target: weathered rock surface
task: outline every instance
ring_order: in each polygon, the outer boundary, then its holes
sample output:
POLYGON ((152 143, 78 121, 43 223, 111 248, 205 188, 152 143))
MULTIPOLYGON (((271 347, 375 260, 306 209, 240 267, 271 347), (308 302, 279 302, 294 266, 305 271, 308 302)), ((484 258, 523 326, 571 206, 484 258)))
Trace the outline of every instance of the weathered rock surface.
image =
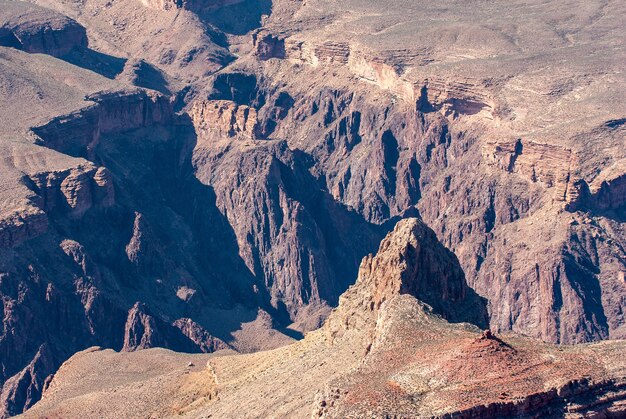
MULTIPOLYGON (((550 35, 540 39, 526 32, 511 35, 505 25, 495 30, 483 22, 508 21, 485 3, 472 12, 472 18, 423 4, 393 4, 395 12, 374 3, 325 4, 306 2, 290 21, 279 9, 253 37, 252 60, 240 59, 228 72, 255 73, 264 101, 254 98, 262 125, 266 114, 273 120, 269 138, 287 139, 290 148, 303 151, 312 159, 311 171, 335 199, 350 206, 372 223, 382 223, 417 209, 445 245, 458 256, 471 286, 488 299, 494 330, 512 330, 554 342, 573 343, 610 337, 622 338, 623 289, 622 282, 613 280, 625 269, 622 232, 623 212, 620 183, 623 172, 623 107, 605 84, 579 84, 591 68, 598 80, 619 80, 610 26, 616 24, 608 10, 621 14, 620 5, 592 6, 606 27, 579 27, 569 49, 550 35), (602 61, 569 62, 568 58, 583 52, 590 36, 602 47, 602 61), (561 57, 560 71, 568 77, 545 73, 540 56, 531 57, 531 50, 543 54, 561 57), (579 246, 580 234, 593 238, 594 225, 601 225, 606 239, 597 257, 592 249, 597 241, 579 246), (286 115, 275 119, 271 110, 278 94, 291 97, 293 104, 286 115), (431 24, 430 19, 445 21, 445 28, 431 24), (576 234, 570 234, 570 225, 576 225, 576 234)), ((541 17, 531 13, 535 27, 544 28, 541 17)))
MULTIPOLYGON (((207 297, 188 271, 172 261, 185 259, 163 246, 159 222, 165 222, 180 245, 188 240, 189 229, 171 209, 164 219, 161 210, 151 210, 141 205, 138 190, 147 191, 157 178, 146 179, 134 188, 121 180, 132 175, 117 165, 109 171, 104 149, 118 151, 128 157, 129 148, 123 133, 139 131, 135 139, 146 159, 152 159, 160 141, 173 149, 157 151, 172 156, 181 148, 165 141, 174 124, 170 101, 154 93, 129 88, 45 55, 33 55, 12 49, 2 49, 0 83, 8 94, 2 96, 0 137, 2 146, 0 204, 0 298, 4 320, 0 335, 0 416, 17 414, 38 400, 47 378, 74 352, 95 344, 129 350, 152 345, 167 345, 191 352, 212 351, 225 344, 199 324, 206 322, 186 309, 176 290, 188 289, 186 300, 192 306, 207 297), (148 228, 134 214, 147 212, 148 228), (131 310, 137 301, 149 301, 139 310, 131 310), (171 283, 161 274, 167 269, 176 283, 171 283), (195 323, 188 323, 189 315, 197 319, 195 323), (152 276, 149 287, 144 280, 152 276), (150 237, 150 229, 157 231, 150 237), (96 163, 77 156, 93 159, 96 163)), ((162 175, 173 189, 182 164, 173 156, 171 166, 162 175)), ((208 286, 217 301, 226 301, 218 286, 208 286)), ((231 329, 226 325, 218 333, 228 338, 231 329)), ((243 307, 235 318, 252 315, 243 307)), ((159 181, 152 191, 162 191, 159 181)), ((226 311, 234 306, 226 303, 226 311)))
POLYGON ((349 286, 347 278, 355 272, 359 257, 372 249, 384 230, 365 221, 354 212, 336 202, 322 190, 297 155, 282 141, 218 141, 200 136, 192 158, 198 180, 212 188, 215 194, 215 203, 232 228, 237 244, 238 253, 247 268, 260 283, 260 292, 267 292, 278 316, 286 316, 295 322, 304 321, 310 313, 336 303, 338 295, 349 286))
MULTIPOLYGON (((3 412, 18 412, 36 401, 46 379, 71 354, 94 344, 119 350, 161 345, 208 352, 227 346, 243 352, 277 347, 320 325, 357 273, 358 263, 399 219, 419 215, 458 260, 462 269, 448 272, 447 285, 432 296, 420 287, 412 290, 450 320, 455 320, 449 301, 464 301, 458 285, 465 282, 487 301, 491 329, 498 334, 513 331, 552 342, 576 343, 625 337, 626 247, 624 225, 624 132, 622 20, 625 5, 618 1, 514 1, 506 4, 479 1, 469 10, 450 0, 431 2, 353 0, 342 2, 314 0, 159 2, 92 0, 31 0, 46 9, 21 2, 6 2, 5 14, 0 57, 0 291, 4 316, 0 339, 3 412), (21 29, 44 54, 32 54, 15 42, 21 29)), ((405 303, 406 318, 419 317, 420 309, 405 303)), ((361 362, 347 343, 340 356, 361 362)), ((384 277, 402 290, 403 277, 384 277)), ((276 361, 265 353, 258 360, 276 361)))
POLYGON ((204 138, 214 138, 218 141, 224 138, 234 137, 248 139, 255 139, 259 134, 258 119, 256 109, 246 105, 239 105, 233 102, 227 101, 206 101, 196 102, 190 112, 190 116, 198 135, 204 138))
MULTIPOLYGON (((9 158, 1 161, 10 176, 3 179, 10 188, 2 190, 7 216, 3 218, 1 259, 2 297, 7 332, 0 341, 3 365, 2 414, 13 415, 36 402, 46 380, 69 355, 94 344, 126 351, 155 346, 165 346, 189 352, 212 351, 229 347, 261 349, 293 340, 278 330, 295 321, 295 335, 318 326, 357 268, 357 260, 372 247, 383 230, 363 220, 323 192, 302 162, 280 141, 263 142, 251 147, 244 135, 242 144, 228 136, 210 138, 194 128, 189 117, 174 115, 170 104, 163 96, 140 90, 123 90, 92 94, 62 90, 76 109, 42 124, 28 113, 16 130, 19 140, 5 143, 9 158), (244 178, 252 194, 233 201, 232 191, 244 178), (36 353, 42 345, 48 349, 45 362, 37 362, 36 353), (33 378, 16 378, 27 365, 33 378), (271 321, 255 321, 261 311, 271 321), (215 159, 224 150, 229 150, 229 158, 215 159), (37 122, 28 133, 29 120, 37 122), (359 240, 356 247, 348 238, 359 240)), ((57 94, 53 72, 50 83, 42 88, 46 95, 57 94)), ((7 57, 31 63, 22 53, 12 52, 7 57)), ((96 77, 95 87, 108 85, 96 77)))
POLYGON ((415 218, 399 221, 393 232, 384 239, 377 254, 364 258, 357 282, 341 298, 340 304, 320 330, 309 333, 302 341, 275 350, 245 355, 219 354, 192 357, 161 350, 142 351, 129 354, 95 349, 77 354, 62 366, 45 392, 42 400, 23 417, 51 416, 76 417, 150 416, 163 417, 175 414, 187 417, 209 416, 254 418, 271 416, 290 417, 474 417, 515 416, 578 417, 588 415, 620 416, 626 412, 626 367, 622 355, 625 342, 606 342, 578 347, 550 345, 512 335, 501 338, 466 323, 453 324, 436 315, 434 311, 456 320, 484 320, 484 307, 474 301, 475 296, 464 281, 457 261, 437 240, 435 234, 415 218), (434 309, 414 297, 433 298, 440 306, 434 309), (137 374, 127 374, 130 363, 137 374))
POLYGON ((76 49, 86 48, 88 43, 85 28, 72 19, 48 9, 18 1, 7 1, 3 0, 0 4, 0 46, 15 48, 30 53, 40 53, 52 55, 58 57, 64 56, 76 49))
POLYGON ((433 231, 416 219, 408 218, 397 223, 393 231, 382 241, 376 256, 368 255, 361 263, 356 284, 343 294, 338 307, 329 318, 326 327, 334 337, 352 329, 363 331, 375 324, 378 313, 384 303, 397 296, 407 294, 429 305, 433 311, 451 322, 469 322, 481 327, 486 327, 488 323, 485 303, 467 284, 455 256, 439 243, 433 231))
POLYGON ((585 265, 587 251, 575 245, 575 237, 566 233, 573 222, 589 228, 588 215, 562 211, 573 202, 582 202, 577 187, 581 166, 572 150, 564 147, 522 140, 496 143, 486 141, 480 128, 466 128, 468 122, 447 120, 438 111, 425 114, 398 102, 381 105, 373 100, 380 92, 367 87, 360 94, 340 89, 320 89, 304 69, 301 78, 282 90, 273 85, 262 88, 273 93, 263 98, 265 105, 257 112, 261 121, 268 115, 273 124, 268 138, 287 138, 290 148, 303 151, 311 161, 311 172, 334 198, 352 208, 370 222, 378 224, 417 210, 432 226, 444 243, 457 254, 471 285, 490 301, 494 329, 515 331, 550 341, 572 343, 609 337, 622 338, 621 329, 613 326, 621 322, 623 308, 621 283, 610 280, 612 272, 624 270, 619 223, 621 207, 617 206, 613 216, 597 213, 589 216, 597 222, 613 226, 604 230, 611 238, 606 247, 606 257, 586 259, 605 274, 599 276, 585 265), (538 290, 552 289, 553 277, 566 289, 585 289, 562 302, 557 294, 538 290), (291 96, 291 110, 277 118, 272 110, 278 96, 291 96), (541 243, 526 246, 533 237, 542 237, 541 243), (558 322, 573 324, 560 330, 558 322), (557 220, 557 230, 549 220, 557 220), (535 263, 543 273, 536 274, 535 263))
POLYGON ((505 143, 490 143, 486 145, 488 159, 499 168, 510 173, 516 173, 533 183, 538 183, 547 188, 554 188, 554 200, 559 201, 571 201, 576 199, 571 196, 574 176, 571 171, 574 164, 572 150, 553 145, 530 142, 524 143, 521 139, 515 142, 505 143))
POLYGON ((44 125, 33 128, 33 132, 42 139, 37 143, 69 155, 93 159, 93 150, 98 144, 102 135, 114 134, 137 129, 151 125, 158 124, 166 125, 173 122, 173 114, 171 106, 167 98, 140 90, 136 92, 104 92, 84 97, 87 100, 95 102, 94 106, 67 115, 63 115, 53 119, 44 125))

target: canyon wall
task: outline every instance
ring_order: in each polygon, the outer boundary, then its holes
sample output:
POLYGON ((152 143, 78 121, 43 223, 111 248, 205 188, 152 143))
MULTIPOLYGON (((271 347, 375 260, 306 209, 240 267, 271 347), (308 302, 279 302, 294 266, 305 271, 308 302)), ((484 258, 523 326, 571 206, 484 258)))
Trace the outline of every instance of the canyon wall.
MULTIPOLYGON (((573 343, 599 339, 623 337, 623 284, 619 273, 625 271, 619 214, 622 210, 619 175, 607 174, 608 181, 596 180, 594 192, 585 190, 578 171, 580 166, 576 152, 568 147, 522 138, 518 140, 492 140, 498 134, 486 128, 494 106, 486 94, 475 95, 484 88, 476 85, 454 88, 448 83, 439 85, 446 93, 436 93, 436 83, 426 87, 412 103, 388 89, 382 89, 385 101, 369 100, 382 94, 379 84, 363 81, 357 89, 327 88, 306 80, 309 74, 331 68, 338 73, 325 79, 328 86, 344 76, 331 61, 309 62, 303 67, 283 53, 265 59, 265 74, 256 76, 257 80, 271 80, 273 72, 296 65, 299 72, 298 80, 279 87, 270 82, 259 87, 264 96, 257 113, 261 124, 267 115, 273 120, 270 138, 286 138, 290 147, 305 153, 310 160, 310 172, 335 199, 353 209, 371 223, 383 225, 400 217, 418 213, 435 231, 442 242, 457 255, 473 288, 488 299, 493 328, 498 331, 511 330, 552 342, 573 343), (291 98, 289 111, 276 118, 272 110, 279 96, 291 98), (599 228, 612 239, 602 243, 594 238, 599 228), (468 107, 470 102, 480 104, 476 111, 468 107), (612 190, 612 197, 598 198, 612 190)), ((264 54, 276 47, 273 43, 264 54)))
MULTIPOLYGON (((242 351, 279 346, 321 325, 355 277, 362 257, 373 251, 385 234, 404 218, 419 217, 447 250, 433 255, 413 243, 385 268, 401 266, 438 276, 440 283, 421 275, 408 287, 403 274, 378 277, 375 257, 365 258, 360 277, 384 285, 374 297, 355 302, 370 318, 392 291, 419 297, 450 321, 462 320, 457 308, 482 325, 485 303, 493 333, 515 332, 559 344, 626 338, 625 187, 621 102, 613 89, 621 68, 606 57, 620 57, 602 31, 620 13, 600 11, 588 19, 610 20, 604 25, 584 25, 586 32, 565 41, 543 19, 558 13, 542 3, 529 15, 526 4, 509 9, 537 23, 530 38, 511 20, 491 29, 460 12, 447 21, 438 14, 451 11, 422 2, 407 3, 396 13, 375 9, 379 4, 359 2, 359 10, 342 10, 354 4, 305 2, 171 1, 126 2, 50 0, 40 2, 61 12, 15 2, 0 2, 0 88, 4 90, 0 140, 0 293, 4 317, 0 342, 2 415, 16 414, 36 401, 55 369, 74 352, 95 344, 127 352, 159 345, 193 353, 229 349, 242 351), (433 267, 409 263, 415 251, 433 267), (445 260, 456 268, 439 269, 435 259, 445 260), (546 71, 556 62, 562 71, 546 71)), ((471 10, 486 19, 502 18, 488 1, 471 10)), ((500 407, 482 406, 480 412, 512 413, 519 406, 505 403, 500 407)), ((527 403, 562 403, 551 391, 527 403)), ((407 318, 420 318, 421 308, 405 299, 407 318)), ((586 19, 558 20, 562 34, 586 19)), ((474 345, 471 337, 469 352, 495 346, 491 338, 474 345)), ((410 231, 435 244, 429 229, 416 227, 410 231)))

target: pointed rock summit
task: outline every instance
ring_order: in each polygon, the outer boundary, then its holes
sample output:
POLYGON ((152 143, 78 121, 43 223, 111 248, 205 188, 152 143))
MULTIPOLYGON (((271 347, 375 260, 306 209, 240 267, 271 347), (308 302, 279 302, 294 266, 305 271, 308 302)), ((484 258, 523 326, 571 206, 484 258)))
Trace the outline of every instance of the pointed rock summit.
MULTIPOLYGON (((179 354, 155 349, 122 353, 100 351, 79 353, 61 367, 38 405, 25 414, 27 418, 54 417, 82 418, 83 411, 103 412, 102 417, 130 416, 135 417, 171 417, 173 412, 183 412, 186 417, 239 417, 254 418, 262 416, 333 418, 356 417, 423 417, 452 418, 533 417, 624 417, 626 395, 626 365, 623 359, 623 342, 615 341, 580 347, 541 344, 534 340, 513 335, 495 335, 489 330, 481 330, 467 322, 480 326, 486 322, 484 301, 468 286, 457 260, 436 238, 432 230, 416 218, 398 222, 395 228, 382 242, 378 254, 364 257, 356 283, 345 293, 321 330, 310 332, 301 341, 276 349, 247 354, 234 354, 230 351, 208 355, 179 354), (127 373, 129 364, 146 374, 141 378, 127 373), (107 376, 107 388, 97 384, 100 376, 107 376)), ((137 305, 129 313, 128 334, 136 345, 163 336, 144 306, 137 305)), ((191 338, 199 335, 181 328, 191 338)))
POLYGON ((378 312, 382 306, 400 295, 410 295, 428 306, 433 312, 451 322, 465 322, 472 323, 480 327, 486 327, 488 320, 485 300, 479 296, 467 285, 464 274, 456 257, 439 242, 434 232, 421 221, 415 218, 408 218, 400 221, 381 243, 377 255, 367 255, 361 263, 356 283, 341 296, 339 306, 329 319, 327 325, 335 335, 341 329, 362 328, 366 323, 373 326, 378 312))

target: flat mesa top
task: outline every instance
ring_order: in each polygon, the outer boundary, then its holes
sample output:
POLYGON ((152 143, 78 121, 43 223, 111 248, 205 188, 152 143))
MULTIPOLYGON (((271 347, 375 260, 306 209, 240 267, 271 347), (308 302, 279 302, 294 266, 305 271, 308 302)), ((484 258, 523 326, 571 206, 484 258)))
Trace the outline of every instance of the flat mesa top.
POLYGON ((549 136, 551 141, 559 141, 596 128, 606 122, 624 117, 626 107, 621 99, 625 92, 626 81, 622 70, 626 57, 623 39, 626 13, 626 4, 621 1, 520 1, 383 1, 350 0, 346 1, 308 0, 294 15, 281 14, 279 8, 271 17, 267 28, 313 44, 346 43, 352 50, 393 66, 400 78, 416 83, 428 80, 452 85, 459 82, 475 94, 488 96, 497 112, 498 123, 512 130, 516 135, 527 134, 539 138, 549 136))
POLYGON ((120 85, 97 74, 44 54, 30 54, 10 48, 0 47, 0 107, 0 137, 9 136, 15 138, 16 134, 23 133, 30 128, 44 123, 57 116, 69 113, 89 105, 84 99, 87 95, 106 90, 120 90, 120 85))

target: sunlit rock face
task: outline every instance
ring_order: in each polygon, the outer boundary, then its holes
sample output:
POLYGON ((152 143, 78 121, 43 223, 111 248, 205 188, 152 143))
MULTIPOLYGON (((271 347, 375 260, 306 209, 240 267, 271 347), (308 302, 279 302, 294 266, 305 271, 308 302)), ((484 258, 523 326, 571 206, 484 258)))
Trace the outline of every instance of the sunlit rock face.
MULTIPOLYGON (((442 417, 467 416, 479 418, 522 415, 556 416, 579 415, 622 415, 624 411, 626 365, 622 357, 623 342, 616 341, 580 346, 556 346, 512 334, 500 335, 475 327, 487 324, 485 302, 466 285, 457 258, 438 241, 434 232, 417 219, 409 218, 399 222, 382 241, 377 253, 363 258, 356 282, 341 296, 339 304, 319 330, 308 333, 303 340, 276 349, 249 354, 217 353, 210 356, 179 353, 158 349, 127 352, 116 352, 95 347, 79 353, 62 365, 39 402, 24 417, 56 416, 77 417, 82 410, 96 411, 105 416, 129 412, 139 416, 149 413, 160 418, 173 411, 190 416, 257 417, 259 412, 275 412, 288 417, 416 416, 435 415, 442 417), (100 375, 106 375, 108 381, 102 385, 100 375), (128 377, 129 364, 135 375, 128 377), (139 398, 140 403, 128 403, 139 398)), ((152 329, 154 320, 137 304, 129 313, 126 331, 131 343, 143 343, 164 337, 152 329)))
MULTIPOLYGON (((0 406, 5 417, 34 405, 61 364, 76 352, 94 345, 130 352, 157 346, 188 352, 257 351, 287 344, 331 320, 330 342, 348 341, 338 353, 358 363, 385 340, 396 342, 399 353, 417 348, 394 337, 415 331, 410 319, 429 319, 428 308, 451 323, 467 320, 500 336, 512 332, 552 343, 572 344, 626 338, 625 172, 622 29, 623 5, 617 1, 566 2, 514 1, 506 4, 482 2, 467 10, 453 1, 184 1, 34 0, 0 2, 0 297, 4 315, 0 338, 0 406), (395 227, 377 256, 367 257, 395 227), (349 339, 361 323, 368 332, 349 339), (345 303, 340 295, 357 295, 345 303)), ((348 416, 350 402, 364 403, 357 388, 333 410, 334 389, 319 387, 298 412, 309 416, 314 397, 318 414, 348 416)), ((556 406, 563 400, 536 387, 523 387, 518 394, 523 403, 556 406), (525 397, 539 391, 537 400, 525 397)), ((463 347, 471 354, 510 352, 470 331, 463 347)), ((391 387, 410 393, 420 385, 394 370, 391 387)), ((213 416, 233 416, 226 403, 213 416)), ((498 414, 510 415, 514 408, 507 400, 498 414)), ((564 382, 587 373, 568 370, 564 382)), ((560 382, 546 387, 564 395, 560 382)), ((456 338, 444 334, 443 349, 456 338)), ((468 412, 456 404, 445 412, 468 412)), ((578 395, 584 386, 577 382, 571 390, 578 395)), ((383 382, 372 394, 385 394, 383 382)), ((268 407, 265 416, 282 416, 268 407)), ((482 404, 479 412, 497 412, 482 404)), ((364 408, 356 416, 373 416, 364 408)))

